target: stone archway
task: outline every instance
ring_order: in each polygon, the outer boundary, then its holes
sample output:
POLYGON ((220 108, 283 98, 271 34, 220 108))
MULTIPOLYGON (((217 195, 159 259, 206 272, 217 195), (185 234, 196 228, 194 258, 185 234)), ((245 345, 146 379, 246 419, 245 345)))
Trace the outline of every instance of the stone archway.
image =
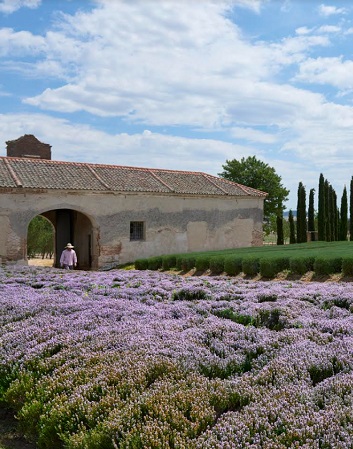
POLYGON ((29 265, 40 266, 53 266, 53 262, 55 234, 55 230, 54 226, 50 220, 40 214, 32 218, 27 228, 27 251, 26 251, 28 263, 29 265))
POLYGON ((68 242, 72 243, 75 247, 78 259, 78 263, 77 268, 85 270, 95 269, 97 263, 95 254, 96 252, 93 244, 94 240, 94 229, 91 220, 84 214, 76 210, 70 209, 54 209, 40 213, 53 224, 55 230, 54 257, 54 267, 60 267, 60 255, 68 242))

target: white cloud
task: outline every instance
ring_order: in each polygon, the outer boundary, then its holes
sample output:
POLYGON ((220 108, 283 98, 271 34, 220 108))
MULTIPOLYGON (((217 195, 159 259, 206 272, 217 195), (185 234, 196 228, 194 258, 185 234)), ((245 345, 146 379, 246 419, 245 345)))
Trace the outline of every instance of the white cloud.
POLYGON ((326 25, 319 27, 317 31, 319 33, 337 33, 341 32, 341 27, 330 25, 326 25))
MULTIPOLYGON (((161 1, 158 8, 151 8, 151 3, 144 0, 126 1, 96 0, 97 7, 89 12, 78 11, 74 16, 62 16, 52 29, 42 36, 6 29, 0 29, 0 51, 12 60, 3 60, 2 69, 10 68, 32 77, 40 77, 45 80, 45 89, 24 102, 43 111, 57 111, 63 114, 84 111, 99 117, 120 117, 130 123, 144 124, 145 132, 133 134, 121 133, 113 135, 96 130, 89 126, 70 124, 68 120, 58 120, 45 114, 19 115, 5 115, 1 117, 0 139, 12 140, 26 133, 35 134, 39 139, 52 145, 55 159, 196 170, 217 174, 225 160, 255 155, 276 168, 288 186, 296 192, 299 176, 302 181, 314 179, 313 165, 329 176, 334 166, 343 178, 350 171, 353 113, 352 107, 330 104, 324 95, 298 87, 300 82, 332 86, 343 92, 353 89, 353 61, 340 58, 307 58, 321 48, 330 46, 335 33, 340 31, 338 27, 313 25, 309 29, 304 23, 294 34, 272 43, 247 41, 238 26, 226 18, 229 7, 247 7, 259 13, 264 2, 220 0, 198 1, 161 1), (176 126, 180 132, 182 124, 196 132, 216 131, 225 139, 241 139, 244 145, 209 139, 193 139, 151 132, 152 126, 176 126), (47 82, 57 77, 55 85, 47 82)), ((326 7, 321 9, 327 15, 335 13, 326 7)))
POLYGON ((52 145, 52 159, 57 160, 78 161, 92 163, 103 163, 121 165, 200 171, 215 175, 222 171, 222 165, 229 159, 245 157, 252 155, 256 152, 256 148, 242 146, 231 143, 210 139, 193 139, 155 133, 148 130, 137 134, 122 133, 113 135, 97 130, 87 125, 73 124, 63 119, 58 119, 42 114, 21 114, 11 115, 2 114, 0 120, 2 125, 0 129, 0 143, 3 143, 3 155, 5 155, 5 141, 13 140, 25 134, 33 134, 41 141, 52 145))
MULTIPOLYGON (((49 88, 35 97, 25 100, 32 106, 63 112, 85 111, 103 117, 121 116, 129 120, 157 126, 184 125, 206 129, 228 129, 233 136, 261 144, 268 145, 287 136, 287 130, 299 121, 289 140, 291 151, 301 152, 302 143, 293 151, 301 126, 299 118, 303 118, 309 128, 311 121, 317 125, 317 110, 326 105, 324 97, 289 85, 275 83, 274 78, 282 68, 294 63, 302 63, 297 80, 306 80, 311 72, 313 80, 315 71, 309 67, 311 60, 306 60, 306 52, 313 48, 330 44, 327 37, 302 33, 272 45, 261 43, 253 45, 243 40, 237 28, 223 17, 227 3, 209 2, 163 2, 163 7, 154 9, 144 1, 128 2, 106 2, 102 3, 101 7, 89 13, 78 12, 75 17, 67 17, 61 30, 48 33, 45 38, 48 57, 47 61, 40 60, 36 69, 50 70, 51 63, 58 74, 61 67, 74 66, 72 81, 57 88, 49 88), (277 131, 272 135, 258 132, 257 126, 273 126, 277 131)), ((321 126, 331 128, 324 118, 321 126)), ((42 48, 44 43, 40 40, 37 45, 42 48)))
POLYGON ((346 8, 339 8, 335 6, 330 6, 322 4, 318 7, 320 15, 327 17, 328 17, 332 15, 340 15, 348 13, 346 8))
POLYGON ((257 13, 260 13, 262 5, 268 1, 266 0, 235 0, 234 2, 235 6, 240 7, 251 9, 253 11, 257 13))
POLYGON ((299 72, 296 77, 296 79, 304 82, 330 85, 342 90, 353 89, 353 60, 345 60, 341 57, 336 57, 326 58, 320 57, 315 59, 310 58, 300 64, 299 72))
POLYGON ((304 26, 302 27, 300 27, 295 30, 296 34, 301 35, 306 35, 310 33, 311 33, 312 29, 307 28, 309 27, 304 26))
POLYGON ((25 7, 33 9, 35 9, 39 7, 42 1, 43 0, 0 0, 0 13, 10 14, 16 11, 21 8, 25 7))
MULTIPOLYGON (((265 95, 264 85, 269 84, 282 68, 302 60, 306 52, 315 47, 328 45, 329 41, 326 36, 300 36, 286 39, 278 44, 268 45, 264 43, 252 44, 243 39, 237 27, 224 17, 230 2, 178 2, 174 1, 162 2, 159 8, 151 8, 150 3, 141 0, 133 2, 101 2, 101 7, 88 13, 79 12, 74 16, 66 16, 61 29, 47 34, 45 41, 47 48, 47 61, 40 60, 34 68, 34 74, 42 70, 43 76, 52 68, 59 77, 67 66, 72 71, 66 74, 69 83, 56 88, 48 88, 39 95, 25 100, 29 104, 43 109, 64 112, 85 111, 103 117, 123 116, 130 120, 152 125, 185 125, 209 129, 230 126, 242 122, 242 116, 236 112, 247 110, 246 115, 252 114, 252 122, 263 123, 263 110, 256 111, 259 103, 257 91, 265 95)), ((272 97, 262 100, 264 105, 272 103, 272 97)))
MULTIPOLYGON (((297 28, 295 31, 298 36, 305 36, 311 34, 317 33, 318 34, 330 34, 339 33, 343 30, 340 26, 330 25, 322 25, 322 26, 315 28, 309 28, 305 26, 297 28)), ((347 31, 344 33, 347 34, 347 31)))
POLYGON ((224 93, 227 82, 230 89, 238 78, 256 79, 269 73, 272 69, 266 53, 259 47, 251 47, 239 38, 237 28, 223 17, 226 5, 210 2, 204 3, 194 2, 190 3, 164 2, 162 8, 151 9, 147 2, 137 2, 130 4, 124 2, 108 3, 92 13, 79 13, 73 18, 69 18, 69 27, 64 26, 64 31, 49 34, 46 39, 51 60, 55 59, 65 65, 74 66, 77 76, 74 82, 56 89, 49 89, 26 102, 41 108, 70 112, 84 110, 102 116, 125 115, 137 120, 152 124, 174 124, 187 123, 206 126, 216 126, 222 119, 222 108, 217 98, 219 91, 224 93), (260 64, 263 71, 257 70, 260 64), (73 53, 72 48, 78 48, 73 53))
POLYGON ((246 140, 250 142, 255 142, 267 144, 271 144, 275 143, 277 139, 276 139, 275 135, 271 134, 267 132, 260 131, 253 128, 248 128, 236 127, 231 130, 232 136, 238 139, 242 139, 246 140))
POLYGON ((24 31, 16 32, 10 28, 0 28, 0 56, 4 56, 9 55, 13 57, 19 54, 30 54, 34 56, 45 51, 47 49, 47 45, 45 40, 43 37, 34 35, 28 31, 24 31))

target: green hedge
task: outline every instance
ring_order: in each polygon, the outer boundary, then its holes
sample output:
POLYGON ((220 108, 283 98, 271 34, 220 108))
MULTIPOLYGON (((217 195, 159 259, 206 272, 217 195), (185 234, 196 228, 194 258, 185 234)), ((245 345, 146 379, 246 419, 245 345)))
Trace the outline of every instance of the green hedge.
POLYGON ((224 272, 224 256, 215 256, 217 257, 212 257, 210 260, 210 269, 213 274, 219 274, 224 272))
POLYGON ((195 267, 197 271, 203 271, 201 272, 208 270, 210 267, 210 259, 208 255, 202 255, 204 256, 197 257, 195 261, 195 267))
POLYGON ((187 255, 183 255, 180 259, 180 267, 182 271, 187 272, 195 268, 196 260, 195 256, 187 255))
POLYGON ((289 268, 292 273, 302 275, 309 271, 313 271, 314 269, 314 264, 315 258, 311 256, 307 255, 309 256, 295 257, 291 258, 289 262, 289 268))
POLYGON ((279 273, 285 270, 289 269, 289 258, 287 257, 271 257, 267 258, 262 258, 260 261, 260 266, 259 268, 261 276, 269 278, 273 278, 274 277, 279 273))
POLYGON ((237 256, 229 256, 224 258, 224 270, 226 274, 232 276, 240 274, 242 271, 242 258, 237 256))
POLYGON ((157 270, 162 268, 162 258, 160 255, 159 257, 157 256, 158 257, 153 257, 148 259, 148 269, 151 270, 157 270))
POLYGON ((260 258, 255 256, 247 256, 249 257, 245 257, 242 261, 242 270, 245 275, 248 275, 253 276, 259 273, 260 267, 260 258))
POLYGON ((135 265, 135 269, 140 270, 147 270, 148 268, 148 260, 150 259, 137 259, 134 264, 135 265))
POLYGON ((327 257, 321 256, 323 257, 316 257, 315 259, 314 266, 314 270, 316 275, 327 275, 341 272, 342 268, 342 258, 340 257, 327 257))
POLYGON ((166 256, 162 256, 162 269, 165 270, 169 270, 176 267, 176 256, 174 255, 164 255, 166 256))
POLYGON ((352 276, 353 274, 353 256, 347 256, 343 258, 342 259, 342 272, 344 276, 352 276))
POLYGON ((176 269, 180 271, 182 268, 182 255, 177 255, 176 258, 176 269))

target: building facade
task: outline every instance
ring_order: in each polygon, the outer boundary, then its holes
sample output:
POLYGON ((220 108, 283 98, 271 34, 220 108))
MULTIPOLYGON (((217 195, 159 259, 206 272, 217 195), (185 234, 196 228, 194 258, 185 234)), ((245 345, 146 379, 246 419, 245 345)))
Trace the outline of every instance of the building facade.
POLYGON ((24 148, 22 154, 17 147, 15 157, 8 150, 7 157, 0 157, 0 258, 2 264, 27 264, 27 235, 29 222, 37 215, 42 215, 52 223, 55 231, 55 263, 56 267, 62 250, 68 241, 75 245, 80 269, 109 269, 137 259, 158 255, 262 245, 263 205, 266 193, 204 173, 108 165, 54 161, 47 157, 48 151, 44 152, 45 157, 34 155, 24 148))

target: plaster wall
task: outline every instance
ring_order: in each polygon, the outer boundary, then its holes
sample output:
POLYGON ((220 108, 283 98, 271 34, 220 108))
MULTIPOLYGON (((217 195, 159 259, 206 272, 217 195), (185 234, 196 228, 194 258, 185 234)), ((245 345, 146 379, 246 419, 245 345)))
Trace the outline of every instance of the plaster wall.
MULTIPOLYGON (((135 193, 131 194, 102 193, 87 191, 74 192, 9 189, 8 191, 0 191, 0 226, 6 237, 0 232, 0 257, 4 261, 16 261, 25 260, 26 240, 28 224, 38 214, 57 209, 70 209, 83 213, 92 224, 92 247, 96 268, 108 268, 115 265, 133 261, 137 258, 192 251, 213 250, 246 246, 258 246, 262 244, 262 222, 263 198, 250 198, 218 196, 205 197, 135 193), (130 241, 130 221, 143 221, 145 226, 145 239, 141 241, 130 241)), ((78 241, 73 243, 80 245, 80 233, 78 228, 76 236, 78 241)))

